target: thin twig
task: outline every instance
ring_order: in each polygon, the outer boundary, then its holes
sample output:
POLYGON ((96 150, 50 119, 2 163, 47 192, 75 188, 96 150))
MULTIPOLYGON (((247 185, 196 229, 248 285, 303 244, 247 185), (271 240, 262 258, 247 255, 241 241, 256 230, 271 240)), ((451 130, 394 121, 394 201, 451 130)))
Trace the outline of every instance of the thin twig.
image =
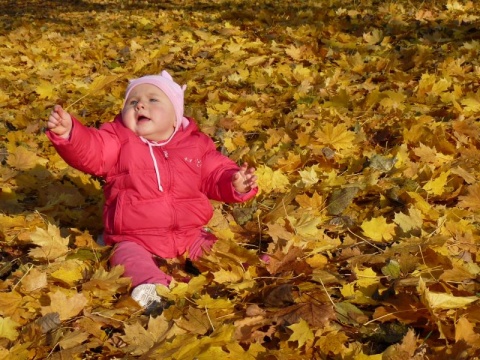
POLYGON ((262 229, 261 225, 260 218, 259 214, 257 214, 257 220, 259 231, 259 242, 258 247, 259 251, 261 251, 262 235, 262 229))
POLYGON ((357 234, 353 233, 349 228, 348 231, 348 232, 355 236, 364 241, 368 244, 375 248, 381 252, 385 251, 384 250, 372 243, 366 239, 357 234))
POLYGON ((327 290, 321 278, 317 279, 319 280, 324 290, 328 297, 334 308, 336 308, 336 304, 334 303, 327 290))
POLYGON ((422 259, 424 265, 426 266, 427 270, 427 271, 430 275, 435 281, 438 281, 434 275, 432 274, 425 261, 422 249, 421 250, 421 245, 418 245, 422 259))
POLYGON ((34 267, 34 266, 35 265, 31 264, 23 276, 19 279, 17 283, 13 286, 12 291, 12 293, 15 289, 21 282, 26 276, 34 267))
POLYGON ((213 330, 214 332, 215 330, 215 328, 213 324, 209 315, 208 309, 205 305, 205 309, 207 317, 213 330))
POLYGON ((421 310, 427 310, 427 308, 417 308, 419 309, 414 309, 397 311, 392 313, 386 314, 377 318, 371 320, 363 324, 365 326, 369 325, 369 324, 386 317, 396 314, 406 312, 416 311, 421 310))

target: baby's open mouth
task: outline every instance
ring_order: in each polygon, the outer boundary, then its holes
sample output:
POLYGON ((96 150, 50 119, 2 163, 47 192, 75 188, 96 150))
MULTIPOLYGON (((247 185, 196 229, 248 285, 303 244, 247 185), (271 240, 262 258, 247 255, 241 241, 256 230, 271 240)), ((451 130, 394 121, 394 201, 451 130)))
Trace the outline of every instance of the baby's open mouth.
POLYGON ((139 116, 137 120, 137 122, 147 121, 150 120, 148 117, 143 116, 139 116))

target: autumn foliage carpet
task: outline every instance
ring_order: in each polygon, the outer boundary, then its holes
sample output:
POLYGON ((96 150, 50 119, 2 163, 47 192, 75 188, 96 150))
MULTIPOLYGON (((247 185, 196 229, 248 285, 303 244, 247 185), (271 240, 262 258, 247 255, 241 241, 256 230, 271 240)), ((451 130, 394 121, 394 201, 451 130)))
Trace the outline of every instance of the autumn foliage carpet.
POLYGON ((0 1, 0 359, 352 359, 476 359, 480 351, 479 255, 480 167, 480 9, 475 1, 292 0, 288 1, 193 0, 147 1, 96 0, 74 1, 0 1), (159 316, 146 317, 129 296, 130 281, 122 276, 122 269, 107 266, 110 249, 94 243, 101 230, 102 182, 68 167, 51 147, 43 131, 51 107, 58 102, 93 127, 110 120, 120 109, 127 79, 168 69, 180 83, 187 83, 186 110, 217 143, 219 149, 238 162, 248 161, 258 169, 260 193, 254 202, 232 206, 214 203, 215 215, 208 227, 220 238, 212 253, 193 268, 186 258, 159 264, 173 273, 176 280, 164 297, 171 306, 159 316), (262 253, 271 255, 268 264, 259 260, 262 253))

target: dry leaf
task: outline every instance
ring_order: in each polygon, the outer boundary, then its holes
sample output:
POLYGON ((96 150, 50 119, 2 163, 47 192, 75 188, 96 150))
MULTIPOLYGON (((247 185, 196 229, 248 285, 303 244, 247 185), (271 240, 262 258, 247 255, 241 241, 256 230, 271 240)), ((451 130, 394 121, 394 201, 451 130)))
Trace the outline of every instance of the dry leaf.
POLYGON ((49 293, 50 301, 50 305, 42 307, 42 314, 45 315, 49 313, 58 313, 61 321, 66 320, 78 315, 84 308, 88 301, 86 297, 82 294, 75 294, 69 297, 63 292, 58 290, 54 293, 49 293))
POLYGON ((61 237, 59 228, 52 224, 48 224, 47 230, 42 229, 37 227, 35 232, 31 234, 31 240, 34 244, 40 246, 31 250, 30 250, 29 254, 35 258, 50 260, 54 260, 60 257, 65 255, 69 250, 68 245, 70 239, 61 237))

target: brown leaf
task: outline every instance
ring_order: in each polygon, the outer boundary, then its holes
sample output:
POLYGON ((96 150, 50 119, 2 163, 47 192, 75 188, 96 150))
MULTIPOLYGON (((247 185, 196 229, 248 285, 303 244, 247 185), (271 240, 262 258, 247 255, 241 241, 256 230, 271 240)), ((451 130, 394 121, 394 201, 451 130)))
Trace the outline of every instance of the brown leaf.
POLYGON ((349 187, 342 189, 336 189, 332 192, 328 198, 327 203, 327 210, 329 215, 339 215, 348 207, 359 190, 359 188, 355 187, 349 187))
POLYGON ((295 247, 289 249, 288 254, 284 254, 281 250, 279 250, 271 256, 268 264, 266 267, 271 274, 275 274, 287 270, 292 270, 292 266, 297 260, 297 258, 303 255, 303 251, 299 248, 295 247))
POLYGON ((268 321, 262 316, 251 316, 253 317, 248 317, 235 321, 234 326, 235 324, 235 338, 239 341, 250 341, 253 333, 263 327, 268 321))
POLYGON ((57 328, 61 323, 60 317, 58 312, 53 312, 45 315, 36 320, 36 323, 41 327, 42 333, 46 333, 52 330, 57 328))
POLYGON ((211 324, 209 319, 205 310, 192 307, 190 307, 187 314, 183 317, 179 318, 176 322, 179 327, 191 333, 196 334, 203 335, 211 329, 211 324))
POLYGON ((420 351, 417 352, 417 339, 414 330, 410 329, 405 336, 400 344, 396 344, 388 348, 384 353, 381 359, 388 360, 402 360, 406 359, 415 360, 420 360, 424 359, 424 354, 420 351))
POLYGON ((466 208, 471 210, 476 211, 480 210, 480 185, 479 183, 475 183, 467 188, 468 192, 468 194, 463 196, 459 196, 459 200, 460 200, 458 205, 463 208, 466 208))
POLYGON ((283 284, 281 285, 275 285, 267 288, 262 291, 263 303, 268 307, 283 307, 291 305, 295 302, 292 293, 293 285, 289 284, 283 284))
POLYGON ((314 303, 300 303, 278 311, 274 315, 274 319, 280 322, 290 324, 297 323, 301 318, 308 322, 310 326, 320 328, 326 326, 330 321, 336 318, 335 312, 333 306, 329 304, 318 305, 314 303))

